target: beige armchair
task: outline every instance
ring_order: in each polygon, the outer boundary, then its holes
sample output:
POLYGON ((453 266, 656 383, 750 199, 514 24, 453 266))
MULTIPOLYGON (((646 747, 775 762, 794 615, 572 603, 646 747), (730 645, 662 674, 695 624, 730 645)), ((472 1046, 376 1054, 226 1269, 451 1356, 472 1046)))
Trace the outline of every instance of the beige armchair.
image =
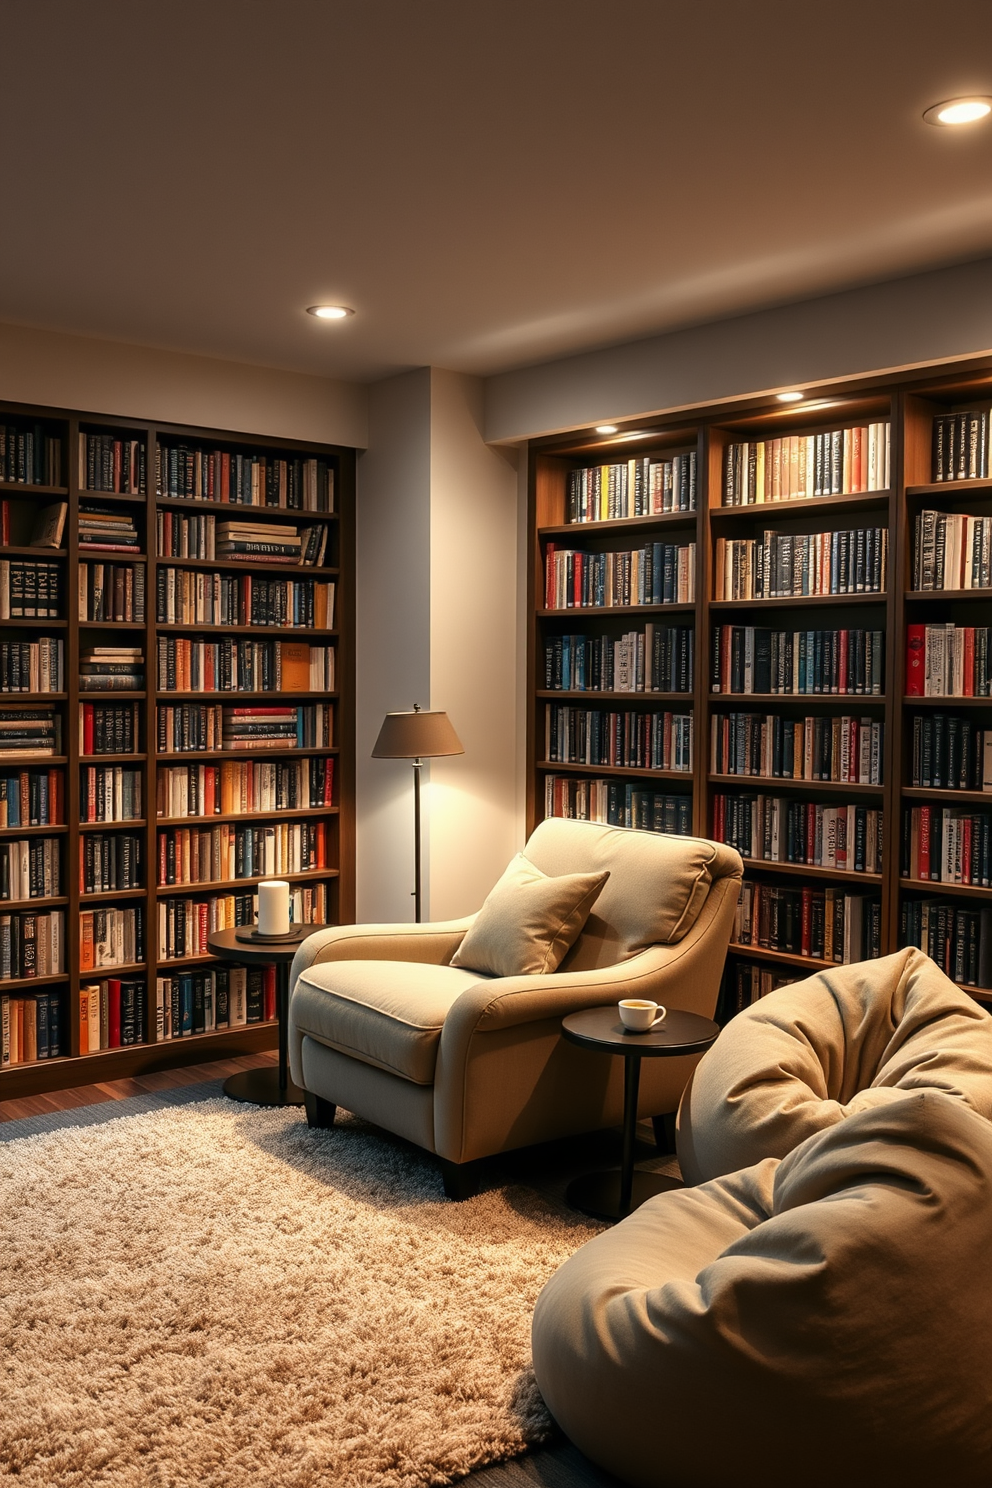
MULTIPOLYGON (((331 1126, 338 1104, 440 1156, 447 1195, 464 1198, 475 1189, 477 1159, 530 1144, 619 1124, 623 1110, 622 1063, 577 1047, 561 1038, 561 1019, 570 1012, 635 996, 713 1016, 743 870, 738 853, 718 843, 556 819, 538 825, 523 853, 548 876, 608 871, 610 875, 580 935, 555 974, 496 978, 449 964, 474 918, 440 923, 343 926, 314 934, 301 946, 292 966, 289 1032, 292 1077, 305 1091, 308 1123, 313 1127, 331 1126)), ((639 1115, 659 1118, 674 1112, 698 1057, 645 1061, 640 1086, 639 1115)))

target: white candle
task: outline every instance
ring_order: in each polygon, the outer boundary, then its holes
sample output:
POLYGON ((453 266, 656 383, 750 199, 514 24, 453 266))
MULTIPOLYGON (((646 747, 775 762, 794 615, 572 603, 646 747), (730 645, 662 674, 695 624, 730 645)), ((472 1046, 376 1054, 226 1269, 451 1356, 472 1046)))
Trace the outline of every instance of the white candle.
POLYGON ((272 880, 260 882, 258 886, 258 932, 262 935, 276 935, 287 934, 290 928, 289 915, 289 905, 290 887, 288 881, 272 880))

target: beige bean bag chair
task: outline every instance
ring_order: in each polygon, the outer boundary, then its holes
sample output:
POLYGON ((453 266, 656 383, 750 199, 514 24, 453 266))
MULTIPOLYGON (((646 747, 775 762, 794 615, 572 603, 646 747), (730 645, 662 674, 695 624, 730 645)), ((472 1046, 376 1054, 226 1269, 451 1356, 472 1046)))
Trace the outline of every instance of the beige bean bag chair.
POLYGON ((652 1199, 622 1224, 590 1241, 561 1267, 539 1296, 533 1327, 534 1368, 548 1408, 567 1434, 590 1458, 637 1488, 936 1488, 988 1488, 992 1480, 992 1325, 992 1127, 958 1099, 922 1091, 891 1105, 867 1110, 810 1138, 784 1160, 768 1159, 740 1173, 652 1199))
POLYGON ((697 1183, 745 1168, 767 1157, 783 1157, 811 1135, 869 1107, 901 1099, 911 1090, 934 1089, 956 1097, 992 1121, 992 1018, 918 949, 909 948, 884 958, 831 969, 767 995, 734 1018, 696 1068, 683 1095, 678 1116, 678 1156, 686 1183, 697 1183))

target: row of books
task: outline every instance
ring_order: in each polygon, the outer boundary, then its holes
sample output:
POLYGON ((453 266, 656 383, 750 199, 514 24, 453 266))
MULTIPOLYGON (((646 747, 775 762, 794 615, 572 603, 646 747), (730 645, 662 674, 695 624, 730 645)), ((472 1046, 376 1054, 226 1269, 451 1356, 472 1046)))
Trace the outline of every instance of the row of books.
POLYGON ((714 626, 711 638, 711 691, 726 694, 839 695, 879 696, 883 693, 884 657, 884 636, 881 630, 845 629, 796 631, 731 625, 714 626))
POLYGON ((891 425, 886 421, 808 435, 791 435, 761 441, 729 443, 724 454, 723 505, 734 506, 887 490, 890 482, 891 448, 891 425))
POLYGON ((25 560, 0 558, 0 619, 60 619, 61 601, 60 563, 29 559, 25 560))
POLYGON ((954 981, 962 985, 987 989, 992 988, 992 908, 963 905, 958 901, 934 899, 916 899, 905 897, 900 906, 900 945, 914 945, 922 950, 954 981))
POLYGON ((135 495, 144 494, 146 489, 146 452, 143 440, 106 434, 81 432, 79 436, 78 459, 78 485, 83 489, 135 495))
POLYGON ((992 792, 992 729, 978 727, 971 717, 936 712, 924 715, 916 714, 911 719, 910 779, 913 787, 992 792))
POLYGON ((80 968, 83 972, 144 962, 144 908, 141 903, 123 908, 103 907, 79 912, 80 968))
POLYGON ((202 561, 216 559, 216 518, 208 514, 188 514, 159 508, 156 513, 156 552, 159 558, 172 558, 202 561))
POLYGON ((906 878, 969 886, 989 887, 992 880, 992 854, 990 850, 991 816, 985 811, 970 811, 966 808, 916 805, 903 807, 900 873, 906 878))
POLYGON ((912 579, 914 591, 985 589, 992 587, 992 517, 960 515, 933 511, 924 511, 916 517, 912 579))
POLYGON ((141 836, 129 833, 108 833, 88 832, 79 835, 78 884, 81 893, 96 893, 139 888, 143 886, 143 846, 141 836))
POLYGON ((89 562, 80 562, 78 578, 78 619, 83 622, 119 622, 139 624, 145 621, 145 565, 89 562))
POLYGON ((78 706, 78 748, 82 755, 131 754, 138 752, 140 747, 139 704, 135 702, 124 704, 108 704, 81 702, 78 706))
POLYGON ((869 785, 882 784, 884 724, 877 720, 847 716, 794 718, 753 713, 724 713, 711 716, 710 768, 713 773, 869 785))
POLYGON ((38 758, 62 754, 62 737, 61 717, 51 708, 0 708, 0 759, 25 758, 38 758))
POLYGON ((938 482, 988 477, 989 420, 991 415, 988 410, 967 410, 935 416, 933 422, 933 481, 938 482))
POLYGON ((755 882, 745 877, 735 915, 734 943, 827 962, 849 964, 881 956, 881 896, 852 892, 838 886, 794 888, 755 882))
POLYGON ((333 746, 333 704, 324 703, 278 707, 254 705, 246 708, 232 708, 214 704, 192 703, 158 706, 156 723, 157 749, 161 753, 211 752, 218 749, 242 750, 280 747, 285 749, 333 746))
POLYGON ((992 693, 992 655, 989 644, 989 626, 957 626, 949 622, 945 624, 908 624, 906 628, 906 695, 910 697, 926 696, 989 697, 992 693))
POLYGON ((556 548, 553 544, 547 544, 545 607, 550 610, 597 607, 626 607, 651 604, 690 603, 695 600, 695 543, 681 545, 657 542, 636 549, 598 553, 556 548))
POLYGON ((171 1040, 275 1019, 276 989, 275 966, 265 965, 208 967, 156 978, 156 1012, 155 1035, 157 1041, 171 1040))
POLYGON ((829 805, 766 794, 716 794, 713 801, 713 838, 734 847, 744 859, 858 872, 881 873, 883 860, 883 813, 878 809, 855 805, 829 805))
POLYGON ((62 910, 36 911, 25 911, 0 912, 0 983, 13 979, 58 975, 64 971, 65 941, 64 915, 62 910))
POLYGON ((679 835, 692 835, 692 802, 690 796, 661 793, 611 779, 585 779, 547 774, 544 782, 545 816, 592 821, 604 824, 679 835))
POLYGON ((545 759, 550 762, 577 763, 615 767, 691 771, 693 762, 693 713, 621 711, 585 709, 547 704, 545 711, 545 759))
POLYGON ((802 971, 784 972, 776 968, 734 957, 727 962, 716 1016, 722 1027, 732 1017, 771 992, 801 979, 802 971))
POLYGON ((166 498, 211 501, 253 506, 329 513, 334 511, 334 471, 327 461, 315 457, 250 454, 183 444, 163 444, 158 445, 156 456, 158 494, 166 498))
POLYGON ((138 691, 144 688, 145 679, 142 647, 138 646, 92 646, 81 653, 78 684, 81 691, 138 691))
POLYGON ((119 765, 107 766, 86 765, 80 768, 80 820, 84 824, 135 821, 143 818, 142 770, 119 765))
POLYGON ((308 628, 333 629, 335 586, 332 581, 302 580, 161 567, 157 571, 156 617, 159 623, 308 628))
POLYGON ((157 686, 161 692, 274 692, 333 691, 335 684, 335 647, 295 642, 251 639, 242 637, 211 641, 191 639, 169 635, 157 637, 157 686))
POLYGON ((156 814, 159 818, 208 817, 217 814, 229 815, 285 809, 294 810, 330 806, 333 800, 334 760, 334 756, 282 761, 226 761, 218 765, 205 764, 159 768, 157 776, 156 814))
POLYGON ((54 837, 35 837, 0 842, 0 900, 15 901, 56 896, 62 894, 61 881, 59 839, 54 837))
POLYGON ((0 828, 8 828, 61 825, 65 822, 64 776, 61 769, 55 768, 47 770, 23 770, 13 773, 0 774, 0 828))
MULTIPOLYGON (((157 907, 158 955, 160 961, 208 954, 207 940, 210 933, 217 930, 253 924, 257 913, 257 894, 250 892, 202 897, 172 896, 159 899, 157 907)), ((302 912, 302 895, 299 890, 290 889, 291 919, 294 924, 308 923, 302 912)))
POLYGON ((546 641, 544 686, 549 690, 580 691, 651 692, 692 692, 694 671, 694 629, 690 626, 658 626, 648 623, 643 631, 628 632, 617 638, 607 635, 560 635, 546 641))
POLYGON ((77 991, 79 1021, 79 1051, 81 1055, 111 1048, 125 1047, 146 1043, 147 1009, 146 982, 144 978, 106 978, 84 984, 77 991))
POLYGON ((62 992, 38 992, 26 997, 0 994, 0 1067, 4 1068, 50 1058, 57 1058, 68 1052, 63 1046, 62 1009, 62 992))
POLYGON ((62 486, 62 438, 50 434, 44 425, 38 422, 29 424, 0 423, 0 481, 33 485, 62 486))
POLYGON ((128 511, 104 508, 87 503, 80 505, 78 520, 78 540, 80 550, 112 551, 140 553, 140 535, 136 525, 136 517, 128 511))
POLYGON ((18 641, 0 642, 0 692, 29 692, 33 694, 60 692, 65 691, 64 658, 63 641, 59 638, 44 637, 36 641, 26 642, 18 641))
POLYGON ((581 523, 695 510, 697 495, 697 458, 695 450, 666 458, 648 456, 615 463, 582 468, 569 472, 567 487, 567 522, 581 523))
POLYGON ((973 995, 987 1010, 991 999, 989 983, 992 978, 992 913, 987 909, 961 908, 958 902, 931 900, 906 900, 901 907, 900 946, 912 945, 925 951, 948 977, 963 987, 976 989, 973 995))
POLYGON ((238 824, 221 824, 205 828, 177 828, 158 832, 158 882, 161 887, 254 878, 319 869, 327 866, 326 822, 320 820, 316 822, 278 822, 257 826, 238 824))
POLYGON ((714 599, 726 601, 885 592, 887 576, 888 530, 877 527, 808 534, 777 533, 766 530, 760 539, 716 539, 714 599))
POLYGON ((329 529, 326 523, 300 529, 294 525, 225 520, 216 522, 215 557, 238 561, 274 563, 319 567, 324 563, 328 547, 329 529))

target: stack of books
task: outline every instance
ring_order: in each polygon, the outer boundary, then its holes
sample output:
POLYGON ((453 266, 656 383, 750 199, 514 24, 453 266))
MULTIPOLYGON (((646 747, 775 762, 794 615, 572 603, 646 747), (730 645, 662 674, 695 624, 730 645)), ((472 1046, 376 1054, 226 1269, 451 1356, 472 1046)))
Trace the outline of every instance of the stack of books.
POLYGON ((311 527, 300 532, 295 526, 265 522, 225 521, 217 523, 215 548, 217 557, 249 562, 253 560, 309 566, 320 566, 326 552, 328 530, 325 525, 311 527))
POLYGON ((133 438, 119 438, 111 434, 89 434, 81 432, 79 439, 78 481, 81 488, 129 494, 144 494, 146 487, 146 459, 144 442, 133 438))
POLYGON ((0 900, 15 901, 54 896, 61 894, 59 842, 56 837, 34 837, 0 843, 0 900))
POLYGON ((228 749, 250 749, 272 747, 296 747, 298 743, 298 710, 293 707, 266 707, 250 706, 225 709, 223 721, 223 748, 228 749))
POLYGON ((130 691, 143 689, 144 677, 141 647, 94 647, 83 653, 80 665, 79 687, 81 691, 130 691))
POLYGON ((988 410, 969 410, 936 417, 933 422, 933 482, 986 478, 988 474, 988 458, 990 414, 988 410))
POLYGON ((79 548, 87 550, 114 551, 138 553, 140 549, 139 536, 132 517, 129 513, 86 504, 80 506, 79 519, 79 548))
POLYGON ((0 709, 0 758, 8 760, 42 757, 62 754, 61 720, 52 709, 31 708, 17 709, 0 709))
POLYGON ((146 984, 144 979, 109 978, 81 986, 78 996, 79 1006, 80 1054, 106 1049, 144 1043, 147 1012, 146 984))

